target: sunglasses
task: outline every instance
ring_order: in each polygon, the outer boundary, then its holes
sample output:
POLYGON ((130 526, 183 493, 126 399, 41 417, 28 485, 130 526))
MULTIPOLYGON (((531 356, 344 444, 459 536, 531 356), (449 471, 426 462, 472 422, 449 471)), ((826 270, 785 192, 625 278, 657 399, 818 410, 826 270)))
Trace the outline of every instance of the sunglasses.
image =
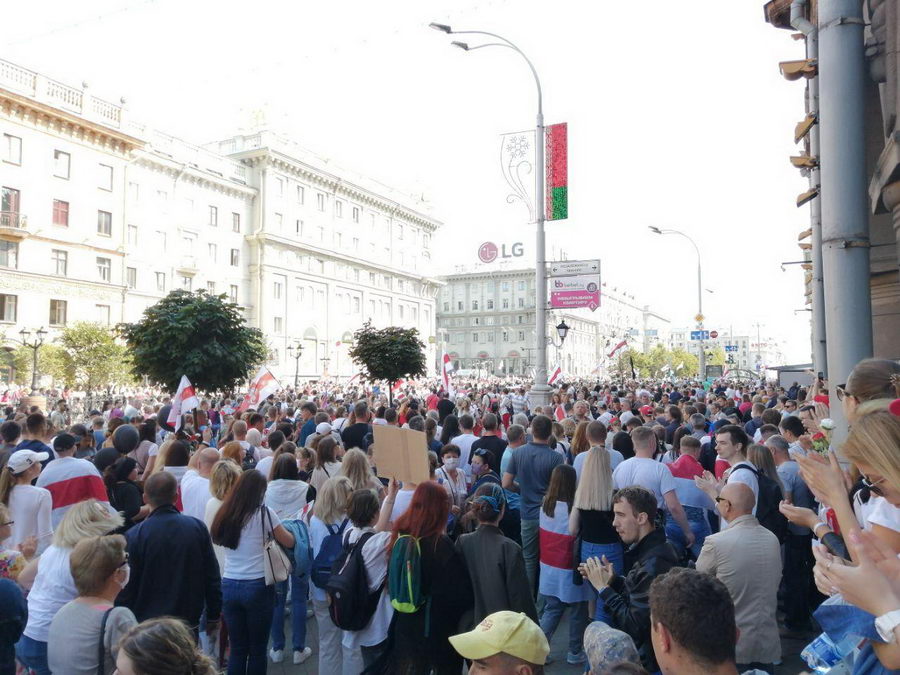
POLYGON ((842 401, 845 397, 853 397, 855 396, 846 389, 847 385, 845 384, 841 384, 836 386, 835 392, 838 400, 842 401))
POLYGON ((866 474, 861 474, 861 481, 864 486, 870 490, 870 492, 878 496, 884 496, 884 490, 878 485, 886 480, 884 477, 876 481, 872 482, 866 474))

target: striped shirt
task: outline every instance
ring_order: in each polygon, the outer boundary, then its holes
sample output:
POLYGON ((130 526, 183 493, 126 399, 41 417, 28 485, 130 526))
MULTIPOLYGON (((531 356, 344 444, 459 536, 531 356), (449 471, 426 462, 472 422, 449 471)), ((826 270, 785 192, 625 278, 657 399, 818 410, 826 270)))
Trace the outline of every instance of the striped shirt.
POLYGON ((45 488, 51 493, 52 501, 51 521, 54 530, 72 505, 88 499, 96 499, 106 505, 112 514, 116 512, 109 504, 105 486, 99 472, 91 462, 73 457, 60 457, 48 463, 37 479, 37 486, 45 488))

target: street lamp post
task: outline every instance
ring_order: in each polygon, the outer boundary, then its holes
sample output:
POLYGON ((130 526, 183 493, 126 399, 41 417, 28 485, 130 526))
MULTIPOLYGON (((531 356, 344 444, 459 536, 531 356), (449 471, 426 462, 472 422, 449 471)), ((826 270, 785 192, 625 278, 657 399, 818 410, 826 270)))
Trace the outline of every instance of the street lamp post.
POLYGON ((299 385, 299 361, 302 355, 303 349, 303 345, 300 340, 296 340, 294 345, 289 345, 287 348, 288 356, 295 359, 295 371, 294 388, 296 392, 299 385))
POLYGON ((484 31, 455 31, 445 24, 431 23, 430 27, 444 33, 457 35, 462 34, 483 35, 500 41, 470 47, 467 43, 455 41, 451 44, 467 52, 487 47, 502 47, 511 49, 520 55, 526 62, 534 77, 537 93, 537 107, 535 131, 535 194, 536 256, 535 278, 536 310, 535 315, 536 357, 534 382, 530 395, 532 406, 549 404, 551 387, 548 387, 546 325, 547 299, 547 283, 544 227, 545 223, 544 144, 544 127, 541 83, 536 70, 524 52, 509 40, 499 35, 484 31))
MULTIPOLYGON (((38 396, 39 373, 38 368, 38 355, 40 347, 43 345, 47 333, 42 326, 34 333, 35 337, 31 340, 31 331, 26 328, 19 331, 20 339, 5 337, 4 339, 10 342, 17 343, 29 348, 33 351, 32 376, 31 390, 30 396, 38 396)), ((13 351, 8 346, 7 351, 13 351)))
POLYGON ((704 320, 702 306, 702 294, 703 290, 702 281, 702 267, 699 249, 693 238, 683 232, 673 229, 663 229, 653 226, 648 226, 651 231, 660 235, 676 235, 684 237, 691 243, 695 250, 697 258, 698 310, 698 315, 697 328, 700 332, 699 357, 699 376, 701 380, 705 379, 706 363, 705 342, 703 339, 703 328, 704 320))

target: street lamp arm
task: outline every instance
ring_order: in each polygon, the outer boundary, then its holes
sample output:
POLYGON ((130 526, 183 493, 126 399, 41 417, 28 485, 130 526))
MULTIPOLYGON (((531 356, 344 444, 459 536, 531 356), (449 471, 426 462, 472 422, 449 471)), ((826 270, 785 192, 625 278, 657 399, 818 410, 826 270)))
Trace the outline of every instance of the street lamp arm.
POLYGON ((691 243, 694 248, 699 260, 700 256, 699 249, 694 239, 685 233, 679 230, 671 229, 659 229, 655 231, 662 235, 672 234, 684 237, 691 243))

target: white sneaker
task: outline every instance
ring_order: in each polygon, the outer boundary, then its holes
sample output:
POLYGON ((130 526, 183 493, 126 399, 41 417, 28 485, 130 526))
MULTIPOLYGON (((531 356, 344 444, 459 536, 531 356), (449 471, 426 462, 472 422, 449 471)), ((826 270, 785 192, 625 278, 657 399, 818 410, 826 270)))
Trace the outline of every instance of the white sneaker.
POLYGON ((311 648, 307 647, 302 650, 303 651, 295 650, 293 653, 293 664, 301 664, 307 660, 312 654, 311 648))
POLYGON ((274 663, 281 663, 283 660, 283 650, 278 650, 270 649, 269 654, 270 659, 274 663))

